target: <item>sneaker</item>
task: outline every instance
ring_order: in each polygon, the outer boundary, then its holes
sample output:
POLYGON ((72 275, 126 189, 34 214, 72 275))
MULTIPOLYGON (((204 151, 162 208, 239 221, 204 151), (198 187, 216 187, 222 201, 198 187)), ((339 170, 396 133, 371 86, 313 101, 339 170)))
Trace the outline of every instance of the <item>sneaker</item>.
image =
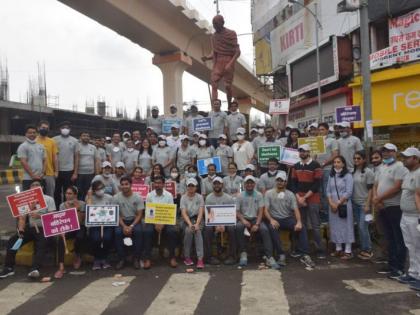
POLYGON ((124 268, 125 262, 124 260, 120 260, 120 262, 119 260, 115 267, 116 270, 120 270, 124 268))
POLYGON ((203 259, 198 259, 197 264, 197 269, 204 269, 205 266, 204 263, 203 259))
POLYGON ((280 269, 280 268, 279 264, 275 261, 274 257, 269 257, 271 258, 266 259, 266 265, 270 267, 271 269, 275 269, 276 270, 280 269))
POLYGON ((28 274, 28 277, 34 279, 36 279, 40 277, 40 272, 36 269, 31 270, 28 274))
POLYGON ((236 264, 236 261, 233 257, 229 256, 224 262, 225 265, 232 265, 236 264))
POLYGON ((94 260, 92 268, 93 271, 100 270, 101 268, 101 262, 98 260, 94 260))
POLYGON ((416 280, 415 282, 410 285, 410 289, 418 291, 420 291, 420 280, 416 280))
POLYGON ((171 258, 170 261, 170 267, 175 268, 178 266, 176 259, 177 258, 171 258))
POLYGON ((316 258, 322 260, 326 259, 326 253, 324 251, 320 250, 319 250, 316 255, 316 258))
POLYGON ((81 263, 82 263, 81 259, 79 255, 75 255, 74 259, 73 264, 74 269, 77 270, 81 267, 81 263))
POLYGON ((0 279, 2 279, 6 278, 10 276, 13 276, 15 273, 13 268, 8 267, 4 267, 4 268, 0 273, 0 279))
POLYGON ((220 265, 220 260, 217 258, 213 256, 211 257, 210 257, 209 261, 210 265, 220 265))
POLYGON ((398 280, 399 278, 404 275, 403 271, 397 270, 393 271, 388 275, 389 280, 390 279, 399 281, 398 280))
POLYGON ((277 260, 277 264, 283 267, 286 266, 286 256, 285 254, 281 254, 280 256, 279 254, 279 259, 277 260))
POLYGON ((411 284, 416 282, 417 280, 413 277, 407 274, 405 274, 401 276, 397 279, 398 281, 399 282, 405 284, 411 284))
POLYGON ((145 259, 143 265, 143 269, 145 270, 149 270, 151 267, 151 261, 149 259, 145 259))
POLYGON ((184 264, 187 266, 191 266, 195 264, 194 263, 191 258, 185 258, 184 260, 184 264))
POLYGON ((240 255, 239 266, 245 267, 246 265, 247 267, 247 254, 246 252, 242 252, 240 255))
POLYGON ((378 270, 377 271, 378 274, 389 274, 393 271, 387 266, 384 267, 378 270))
POLYGON ((294 258, 299 258, 303 255, 302 254, 296 251, 292 251, 290 254, 291 257, 294 258))
POLYGON ((315 267, 315 263, 314 263, 309 255, 304 255, 300 258, 300 262, 304 264, 306 267, 313 268, 315 267))
POLYGON ((134 258, 133 261, 133 265, 134 269, 140 269, 141 265, 140 267, 140 262, 138 258, 134 258))
POLYGON ((102 264, 102 269, 107 270, 105 269, 110 269, 111 267, 111 265, 108 261, 104 260, 100 263, 102 264))
POLYGON ((387 264, 388 262, 388 261, 387 257, 383 257, 381 256, 379 257, 378 257, 372 260, 375 264, 387 264))
POLYGON ((370 251, 361 251, 357 256, 359 259, 364 260, 369 260, 373 257, 373 253, 370 251))

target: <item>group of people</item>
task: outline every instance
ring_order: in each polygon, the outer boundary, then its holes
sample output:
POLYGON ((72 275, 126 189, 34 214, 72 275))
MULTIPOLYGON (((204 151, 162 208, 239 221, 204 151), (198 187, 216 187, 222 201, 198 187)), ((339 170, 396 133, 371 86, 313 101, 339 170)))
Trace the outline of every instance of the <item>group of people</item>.
MULTIPOLYGON (((419 168, 420 152, 415 147, 406 148, 400 155, 402 162, 398 161, 398 148, 390 142, 367 155, 359 138, 353 135, 350 123, 346 122, 330 126, 326 123, 311 123, 303 133, 289 124, 284 130, 276 130, 270 125, 258 124, 246 132, 246 119, 238 110, 238 104, 233 100, 228 114, 220 109, 221 102, 215 99, 208 117, 212 117, 213 129, 205 132, 195 132, 193 120, 202 117, 195 106, 191 107, 190 116, 172 123, 169 134, 162 133, 164 119, 178 118, 175 105, 170 107, 170 117, 160 116, 158 108, 153 106, 144 135, 138 130, 123 133, 115 132, 108 138, 97 137, 93 141, 88 132, 82 132, 78 139, 71 136, 71 124, 67 122, 60 123, 60 135, 49 139, 49 123, 45 121, 26 128, 26 139, 16 151, 25 172, 21 187, 25 190, 40 186, 44 188, 48 208, 19 218, 16 233, 9 241, 6 260, 0 279, 14 274, 15 243, 20 238, 25 242, 35 240, 35 253, 29 277, 37 278, 47 246, 43 236, 40 215, 45 212, 73 208, 77 209, 81 225, 80 230, 67 234, 66 239, 74 239, 74 269, 80 268, 83 245, 89 240, 94 270, 110 268, 109 253, 114 246, 119 258, 114 268, 121 269, 126 264, 127 246, 132 247, 133 264, 135 268, 151 269, 153 241, 162 237, 169 253, 169 265, 174 268, 178 265, 176 248, 183 247, 183 264, 201 269, 207 264, 220 264, 220 250, 214 247, 214 237, 220 233, 229 238, 228 247, 223 256, 224 264, 246 266, 248 262, 247 240, 254 235, 256 240, 262 240, 264 261, 274 270, 286 265, 286 255, 281 242, 280 231, 289 230, 292 242, 290 256, 297 258, 307 267, 315 267, 314 259, 325 259, 327 254, 345 261, 355 257, 356 233, 358 241, 357 258, 370 261, 374 256, 369 226, 374 218, 378 229, 386 238, 380 242, 386 265, 380 272, 420 290, 420 172, 419 168), (119 205, 119 219, 118 227, 84 227, 85 205, 119 205), (146 224, 144 220, 145 203, 177 204, 177 225, 146 224), (236 205, 237 221, 235 226, 205 226, 205 208, 216 205, 236 205), (257 153, 260 147, 275 145, 297 150, 300 161, 293 165, 282 164, 278 158, 260 161, 257 153), (304 137, 323 136, 325 145, 324 153, 314 154, 308 144, 299 144, 298 139, 304 137), (206 174, 198 174, 197 161, 220 156, 221 168, 214 164, 208 164, 206 174), (330 238, 335 248, 330 252, 321 237, 321 221, 328 223, 330 238), (132 189, 135 184, 150 185, 151 189, 145 200, 132 189), (166 181, 172 181, 176 187, 176 194, 165 191, 166 181), (409 253, 409 269, 405 270, 407 248, 409 253), (313 251, 309 241, 310 231, 315 247, 313 251)), ((56 279, 64 276, 65 238, 57 238, 59 268, 55 274, 56 279)))

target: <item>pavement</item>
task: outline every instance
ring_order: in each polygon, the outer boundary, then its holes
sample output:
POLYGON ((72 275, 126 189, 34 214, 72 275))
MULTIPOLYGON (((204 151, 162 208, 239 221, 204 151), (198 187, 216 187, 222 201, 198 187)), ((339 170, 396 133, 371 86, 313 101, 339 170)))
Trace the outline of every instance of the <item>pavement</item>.
POLYGON ((10 195, 15 193, 15 185, 0 185, 0 239, 5 236, 15 231, 15 220, 12 216, 9 208, 7 203, 6 196, 10 195))
MULTIPOLYGON (((208 266, 202 271, 187 274, 185 265, 172 270, 163 262, 147 271, 127 267, 121 271, 108 270, 92 271, 87 267, 84 275, 74 275, 67 273, 63 279, 45 283, 29 281, 25 277, 27 270, 21 267, 16 270, 16 275, 0 281, 0 309, 2 314, 104 314, 227 314, 292 315, 303 314, 405 314, 409 315, 420 314, 420 298, 406 286, 375 273, 377 265, 355 259, 348 262, 342 262, 336 259, 328 261, 320 261, 315 270, 306 270, 300 262, 291 258, 288 266, 279 271, 267 269, 259 270, 257 261, 240 270, 237 266, 208 266)), ((47 269, 44 273, 51 276, 55 270, 47 269)))

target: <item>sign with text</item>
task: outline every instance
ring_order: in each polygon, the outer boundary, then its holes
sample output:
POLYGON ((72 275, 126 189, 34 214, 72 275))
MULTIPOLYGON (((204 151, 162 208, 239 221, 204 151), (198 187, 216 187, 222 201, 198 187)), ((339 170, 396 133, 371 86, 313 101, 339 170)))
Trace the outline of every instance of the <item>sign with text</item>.
POLYGON ((232 225, 236 225, 236 205, 205 205, 205 225, 208 226, 232 225))
POLYGON ((45 238, 67 233, 73 231, 79 230, 80 228, 77 212, 76 208, 72 208, 60 211, 48 213, 41 216, 41 219, 45 238))
POLYGON ((279 115, 286 114, 286 116, 289 112, 290 106, 290 99, 272 99, 274 100, 270 100, 269 110, 269 114, 274 115, 279 115))
POLYGON ((164 118, 162 122, 162 133, 165 134, 170 134, 172 125, 177 124, 181 127, 180 128, 182 127, 182 119, 180 118, 164 118))
POLYGON ((165 182, 165 186, 164 189, 172 194, 173 198, 176 198, 177 196, 176 182, 168 180, 168 181, 165 182))
POLYGON ((176 225, 176 204, 168 204, 150 203, 146 203, 145 214, 145 223, 151 224, 176 225))
POLYGON ((145 184, 132 184, 132 191, 138 194, 142 197, 143 201, 147 199, 146 198, 149 192, 150 188, 150 186, 145 184))
POLYGON ((219 156, 210 158, 206 159, 203 159, 197 160, 197 166, 198 172, 200 176, 208 174, 207 167, 210 164, 214 164, 216 167, 216 173, 221 173, 222 170, 221 165, 221 160, 219 156))
POLYGON ((194 131, 204 131, 213 130, 213 121, 211 117, 206 117, 204 118, 196 118, 192 120, 193 128, 194 131))
POLYGON ((10 195, 6 197, 8 204, 14 218, 15 217, 22 216, 34 211, 42 210, 47 208, 47 206, 41 186, 33 189, 27 190, 16 194, 10 195))
POLYGON ((118 226, 119 222, 119 205, 86 205, 85 225, 89 227, 100 226, 118 226))
POLYGON ((261 163, 266 164, 270 158, 275 158, 279 161, 281 157, 281 146, 279 145, 274 145, 272 146, 259 146, 258 151, 258 161, 261 165, 261 163))
POLYGON ((346 122, 356 122, 361 121, 361 113, 360 106, 346 106, 342 107, 337 107, 336 110, 336 115, 337 123, 346 122))
POLYGON ((313 155, 325 153, 325 146, 324 137, 322 136, 319 136, 315 137, 298 138, 298 144, 299 146, 303 144, 309 144, 311 149, 311 153, 312 157, 313 155))
POLYGON ((300 160, 299 154, 298 150, 289 148, 284 148, 282 151, 282 155, 280 161, 280 163, 292 166, 299 162, 300 160))

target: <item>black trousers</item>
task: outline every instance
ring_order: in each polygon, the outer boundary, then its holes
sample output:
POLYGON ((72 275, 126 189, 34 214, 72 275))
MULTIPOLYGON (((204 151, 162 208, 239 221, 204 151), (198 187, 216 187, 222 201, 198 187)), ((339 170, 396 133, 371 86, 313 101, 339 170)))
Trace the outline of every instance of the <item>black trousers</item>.
POLYGON ((54 195, 54 198, 57 209, 58 209, 60 204, 63 202, 64 198, 64 194, 66 189, 74 183, 71 180, 72 174, 73 176, 73 171, 59 171, 58 176, 56 179, 56 183, 54 195))

